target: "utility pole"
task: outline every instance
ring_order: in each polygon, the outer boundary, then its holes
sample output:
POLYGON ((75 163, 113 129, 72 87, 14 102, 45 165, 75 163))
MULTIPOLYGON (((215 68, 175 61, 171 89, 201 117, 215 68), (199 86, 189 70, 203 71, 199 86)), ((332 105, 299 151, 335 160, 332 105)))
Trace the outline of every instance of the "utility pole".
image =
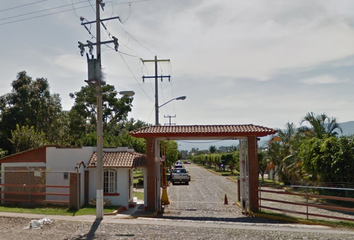
MULTIPOLYGON (((169 118, 169 126, 172 126, 171 119, 172 118, 176 118, 176 115, 170 116, 172 115, 164 115, 164 118, 169 118)), ((174 125, 175 125, 175 124, 174 123, 174 125)))
POLYGON ((143 83, 145 80, 145 78, 155 78, 155 125, 158 126, 159 124, 159 114, 158 95, 158 78, 160 77, 162 82, 164 77, 169 79, 169 82, 171 77, 170 75, 166 76, 158 76, 158 70, 157 66, 158 62, 170 62, 170 60, 168 59, 163 59, 158 60, 156 55, 154 60, 145 60, 141 59, 141 60, 143 63, 148 62, 154 62, 155 64, 155 76, 143 76, 143 83))
MULTIPOLYGON (((102 115, 102 89, 101 84, 102 76, 101 74, 96 88, 97 98, 97 165, 96 169, 97 173, 96 200, 96 219, 103 219, 103 144, 102 115)), ((96 48, 96 52, 98 63, 101 70, 101 66, 102 68, 101 61, 101 51, 100 20, 100 5, 103 0, 96 0, 96 38, 97 38, 96 42, 97 44, 96 48)))
POLYGON ((97 151, 96 180, 96 219, 103 219, 103 176, 103 131, 102 127, 103 123, 102 106, 102 85, 105 85, 105 83, 102 79, 101 68, 101 44, 114 43, 116 52, 118 49, 118 39, 113 36, 111 41, 101 42, 100 26, 102 21, 107 21, 115 18, 104 19, 102 20, 100 18, 100 6, 103 10, 104 5, 103 0, 96 0, 96 20, 91 22, 83 22, 84 18, 80 18, 82 22, 81 25, 84 25, 87 30, 85 25, 96 23, 96 44, 89 41, 85 44, 78 42, 81 55, 82 57, 85 51, 84 47, 88 47, 91 55, 92 55, 93 46, 96 46, 96 55, 97 59, 89 59, 88 55, 87 53, 88 69, 88 80, 84 81, 87 82, 91 88, 95 93, 97 97, 97 151))

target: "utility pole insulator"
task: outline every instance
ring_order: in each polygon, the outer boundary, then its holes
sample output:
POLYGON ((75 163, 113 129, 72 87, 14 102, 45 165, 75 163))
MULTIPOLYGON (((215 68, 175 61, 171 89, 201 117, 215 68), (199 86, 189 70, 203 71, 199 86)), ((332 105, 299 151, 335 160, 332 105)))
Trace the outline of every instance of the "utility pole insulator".
POLYGON ((84 44, 79 41, 78 44, 79 44, 78 47, 79 47, 81 56, 83 56, 85 51, 84 46, 84 44))
POLYGON ((117 38, 113 36, 112 37, 115 47, 115 51, 118 51, 119 43, 118 42, 118 38, 117 38))

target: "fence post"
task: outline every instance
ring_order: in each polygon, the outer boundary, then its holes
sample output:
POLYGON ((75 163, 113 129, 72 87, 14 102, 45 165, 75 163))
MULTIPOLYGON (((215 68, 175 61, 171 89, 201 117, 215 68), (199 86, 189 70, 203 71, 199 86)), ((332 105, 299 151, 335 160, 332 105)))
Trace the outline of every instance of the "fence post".
POLYGON ((77 210, 81 209, 80 208, 80 187, 81 183, 80 179, 81 180, 79 171, 79 167, 78 166, 76 174, 77 178, 77 183, 76 181, 77 185, 76 190, 78 191, 76 191, 77 193, 77 210))
POLYGON ((309 219, 308 214, 308 185, 306 182, 306 213, 307 221, 309 219))
POLYGON ((262 182, 259 182, 259 210, 261 213, 261 189, 262 191, 261 186, 262 182))
POLYGON ((29 192, 29 205, 31 208, 31 200, 32 202, 31 194, 32 190, 31 183, 32 185, 31 176, 31 171, 30 169, 28 173, 29 179, 29 184, 28 188, 29 192))

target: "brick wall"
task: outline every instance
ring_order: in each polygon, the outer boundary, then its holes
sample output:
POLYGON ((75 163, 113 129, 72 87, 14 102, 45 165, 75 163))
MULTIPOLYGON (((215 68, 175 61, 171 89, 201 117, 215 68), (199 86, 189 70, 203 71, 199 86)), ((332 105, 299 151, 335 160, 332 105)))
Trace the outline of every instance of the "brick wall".
POLYGON ((248 142, 248 146, 249 168, 249 210, 253 212, 254 212, 258 211, 259 207, 258 198, 258 190, 259 182, 258 178, 259 174, 258 167, 258 160, 257 137, 255 136, 249 136, 248 138, 247 136, 248 142))
POLYGON ((155 207, 156 195, 156 176, 155 155, 155 148, 154 144, 155 140, 154 138, 146 138, 146 149, 147 161, 146 165, 147 181, 147 197, 146 202, 147 202, 146 206, 146 210, 149 211, 156 211, 155 207))
POLYGON ((69 189, 70 194, 69 201, 69 205, 70 209, 78 209, 80 208, 79 204, 80 200, 80 173, 70 173, 70 191, 69 189))
POLYGON ((34 200, 38 201, 45 200, 45 196, 43 194, 42 196, 30 195, 32 193, 37 193, 46 191, 45 187, 31 187, 30 185, 40 184, 45 185, 46 183, 46 172, 44 167, 30 167, 31 171, 26 167, 6 167, 4 175, 6 184, 17 184, 22 186, 7 186, 3 187, 3 191, 10 191, 19 193, 17 194, 4 194, 4 199, 22 200, 28 202, 33 202, 34 200))

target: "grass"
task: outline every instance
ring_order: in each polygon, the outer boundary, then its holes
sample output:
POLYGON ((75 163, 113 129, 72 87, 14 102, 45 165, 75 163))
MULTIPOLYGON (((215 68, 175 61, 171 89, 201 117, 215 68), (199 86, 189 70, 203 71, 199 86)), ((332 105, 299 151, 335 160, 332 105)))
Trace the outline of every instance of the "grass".
POLYGON ((323 225, 333 227, 342 227, 347 228, 354 229, 354 222, 348 221, 339 221, 327 220, 307 219, 294 217, 287 215, 279 213, 276 213, 268 211, 262 210, 263 211, 259 212, 267 215, 271 218, 281 219, 285 221, 287 221, 296 222, 300 220, 319 225, 323 225))
POLYGON ((143 171, 139 170, 134 170, 133 175, 134 180, 136 178, 143 178, 143 171))
POLYGON ((238 178, 239 173, 238 172, 234 170, 234 172, 230 172, 232 171, 228 169, 224 171, 224 170, 215 169, 215 166, 211 166, 211 167, 208 165, 197 164, 200 166, 204 168, 214 172, 222 176, 228 177, 232 179, 237 180, 238 178))
MULTIPOLYGON (((96 207, 94 206, 86 206, 78 210, 72 210, 67 207, 54 206, 46 207, 16 207, 0 206, 0 212, 24 213, 36 214, 53 215, 75 216, 76 215, 95 215, 96 213, 96 207)), ((110 213, 119 208, 119 206, 105 206, 103 212, 106 213, 110 213)))
POLYGON ((143 181, 144 178, 143 171, 139 170, 134 170, 133 175, 133 183, 135 187, 139 182, 140 180, 140 182, 143 181))
POLYGON ((144 192, 135 192, 134 191, 133 196, 136 197, 141 200, 144 200, 144 192))
POLYGON ((274 187, 284 187, 284 183, 282 182, 275 181, 267 179, 263 179, 265 180, 263 182, 261 178, 259 178, 259 184, 260 182, 261 186, 274 187))

